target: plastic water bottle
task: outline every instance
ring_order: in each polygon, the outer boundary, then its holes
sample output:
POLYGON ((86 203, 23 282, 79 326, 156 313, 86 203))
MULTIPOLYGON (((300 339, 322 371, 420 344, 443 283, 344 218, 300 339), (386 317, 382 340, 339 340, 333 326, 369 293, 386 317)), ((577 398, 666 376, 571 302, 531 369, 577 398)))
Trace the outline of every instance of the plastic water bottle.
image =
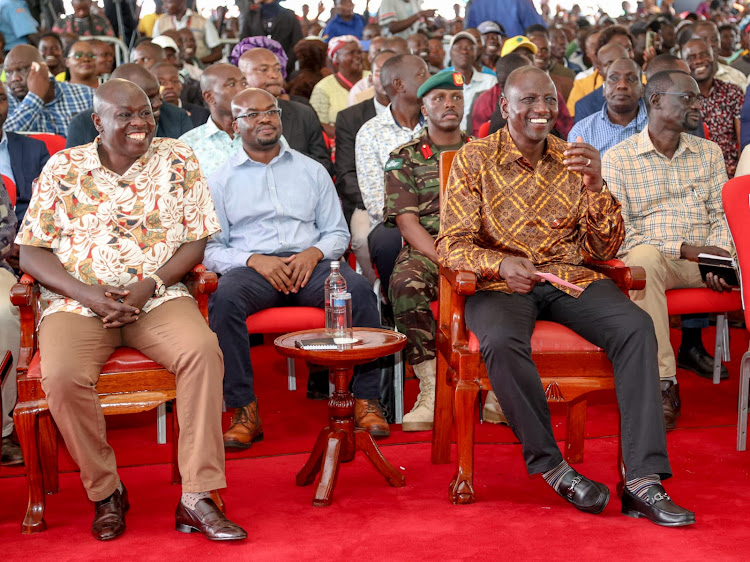
POLYGON ((333 297, 338 293, 346 292, 347 288, 346 281, 340 273, 340 265, 339 261, 331 261, 331 274, 327 279, 325 285, 325 292, 324 299, 326 326, 326 333, 330 336, 334 335, 333 310, 333 297))

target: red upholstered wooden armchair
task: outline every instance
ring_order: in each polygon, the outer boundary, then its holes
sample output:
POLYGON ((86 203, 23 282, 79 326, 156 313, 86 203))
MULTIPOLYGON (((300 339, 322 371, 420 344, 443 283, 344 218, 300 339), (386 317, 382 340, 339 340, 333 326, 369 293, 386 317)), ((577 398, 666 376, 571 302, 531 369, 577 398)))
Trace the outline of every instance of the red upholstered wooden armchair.
MULTIPOLYGON (((57 430, 50 414, 41 382, 41 372, 36 329, 40 312, 39 288, 32 276, 24 275, 11 291, 11 302, 19 307, 21 318, 21 345, 17 369, 18 401, 14 411, 14 421, 24 455, 29 493, 29 503, 22 527, 23 534, 45 531, 46 527, 44 520, 45 494, 59 492, 57 446, 57 430)), ((102 370, 97 389, 105 415, 135 413, 153 409, 166 402, 175 398, 176 388, 174 375, 136 350, 120 346, 110 357, 102 370)), ((217 288, 217 276, 199 264, 183 280, 197 301, 204 318, 208 321, 208 297, 217 288)), ((172 483, 180 483, 180 477, 177 459, 178 426, 175 407, 173 414, 172 483)), ((216 494, 214 498, 221 507, 220 499, 216 494)))
MULTIPOLYGON (((476 403, 479 391, 492 389, 481 355, 477 338, 466 327, 464 317, 465 298, 476 292, 477 280, 475 273, 464 271, 453 271, 441 266, 439 274, 439 309, 436 334, 437 352, 436 399, 431 462, 438 464, 450 462, 451 432, 455 425, 457 448, 457 471, 449 487, 449 498, 455 504, 471 503, 476 499, 473 485, 474 437, 476 403)), ((540 374, 548 402, 567 403, 568 411, 564 456, 569 463, 582 462, 587 398, 590 392, 615 389, 611 363, 603 351, 560 324, 539 320, 532 336, 532 355, 540 374)), ((645 271, 638 267, 626 267, 614 262, 591 264, 593 268, 611 277, 623 291, 645 288, 645 271)), ((455 152, 443 152, 440 156, 440 189, 442 198, 455 152)))

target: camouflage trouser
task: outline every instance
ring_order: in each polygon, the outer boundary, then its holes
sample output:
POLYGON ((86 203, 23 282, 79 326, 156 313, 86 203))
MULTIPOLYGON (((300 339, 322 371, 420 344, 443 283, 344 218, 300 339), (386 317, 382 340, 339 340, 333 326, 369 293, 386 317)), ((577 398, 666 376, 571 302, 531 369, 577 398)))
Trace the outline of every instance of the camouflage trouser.
POLYGON ((405 348, 406 359, 409 364, 416 365, 436 357, 435 333, 436 324, 429 304, 438 298, 438 266, 422 253, 406 245, 399 254, 389 283, 389 298, 393 308, 396 326, 399 331, 407 336, 407 344, 405 348))

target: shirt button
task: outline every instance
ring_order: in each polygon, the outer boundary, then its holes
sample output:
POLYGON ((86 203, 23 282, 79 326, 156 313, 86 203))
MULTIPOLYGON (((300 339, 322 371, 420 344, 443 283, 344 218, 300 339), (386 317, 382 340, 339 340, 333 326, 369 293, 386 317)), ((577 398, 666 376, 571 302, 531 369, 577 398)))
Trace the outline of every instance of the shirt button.
POLYGON ((555 219, 552 223, 552 227, 556 229, 561 227, 561 222, 559 219, 555 219))

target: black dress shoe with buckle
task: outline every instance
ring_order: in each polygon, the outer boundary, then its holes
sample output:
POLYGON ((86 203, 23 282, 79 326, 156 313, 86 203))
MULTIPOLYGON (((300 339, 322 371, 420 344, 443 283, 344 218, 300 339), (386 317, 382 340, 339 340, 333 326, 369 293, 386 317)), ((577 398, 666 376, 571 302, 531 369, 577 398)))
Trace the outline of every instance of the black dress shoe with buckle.
POLYGON ((581 475, 571 468, 562 478, 558 493, 562 497, 572 504, 578 509, 584 512, 595 514, 601 513, 606 507, 608 503, 610 495, 609 489, 605 485, 589 479, 581 475))
POLYGON ((657 525, 673 527, 692 525, 696 522, 694 513, 675 504, 666 492, 662 485, 654 485, 647 488, 646 498, 640 498, 625 488, 622 494, 622 513, 630 517, 637 518, 645 517, 657 525))
POLYGON ((226 517, 219 509, 212 499, 206 498, 197 502, 195 509, 191 510, 180 501, 177 507, 175 515, 176 521, 176 529, 182 533, 200 532, 208 539, 214 541, 242 540, 248 537, 246 531, 226 517))
MULTIPOLYGON (((691 371, 703 378, 709 379, 713 379, 714 358, 700 345, 695 347, 685 348, 681 347, 678 352, 677 359, 677 365, 679 368, 691 371)), ((729 378, 729 374, 727 368, 722 365, 721 368, 720 380, 725 380, 729 378)))
POLYGON ((125 514, 129 509, 129 505, 127 492, 123 484, 122 492, 118 489, 109 497, 104 500, 95 502, 95 515, 92 525, 92 534, 97 540, 104 541, 116 538, 126 531, 125 514))

